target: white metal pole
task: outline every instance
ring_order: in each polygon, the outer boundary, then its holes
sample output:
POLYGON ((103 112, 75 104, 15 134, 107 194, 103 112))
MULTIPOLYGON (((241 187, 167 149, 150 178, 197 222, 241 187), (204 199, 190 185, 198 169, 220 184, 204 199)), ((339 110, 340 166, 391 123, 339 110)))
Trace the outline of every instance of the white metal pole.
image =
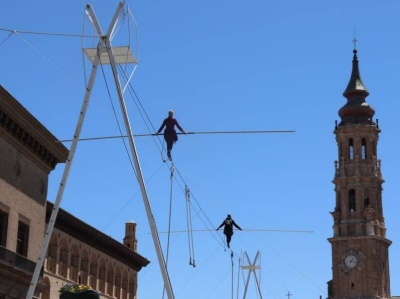
POLYGON ((250 260, 246 251, 245 250, 245 255, 247 260, 249 264, 249 266, 248 267, 244 266, 242 266, 242 270, 243 269, 247 268, 249 271, 246 282, 244 292, 243 299, 247 298, 246 297, 247 292, 250 278, 251 272, 251 265, 250 260))
POLYGON ((137 154, 135 146, 123 95, 117 72, 115 59, 113 55, 110 41, 110 37, 114 34, 119 15, 124 5, 124 1, 120 1, 106 35, 103 35, 102 31, 95 14, 90 4, 87 5, 86 12, 100 39, 97 48, 97 54, 94 60, 92 71, 90 76, 81 110, 68 157, 51 216, 46 231, 39 258, 35 268, 30 287, 28 291, 27 299, 32 299, 37 283, 41 268, 42 268, 48 246, 57 216, 69 173, 76 150, 85 116, 95 79, 98 66, 101 62, 101 56, 102 52, 107 51, 115 81, 128 138, 141 190, 143 199, 153 238, 167 294, 169 299, 174 299, 172 288, 165 264, 157 231, 154 217, 153 217, 137 154))
POLYGON ((114 77, 115 82, 117 89, 122 112, 129 142, 139 183, 150 227, 154 244, 156 251, 164 283, 165 288, 169 299, 173 299, 174 297, 173 291, 165 263, 157 230, 155 220, 151 211, 151 207, 149 201, 138 157, 135 145, 128 115, 120 83, 118 78, 118 74, 110 42, 106 35, 105 41, 114 77))
MULTIPOLYGON (((95 16, 92 8, 88 5, 88 12, 92 22, 96 29, 99 35, 101 35, 105 44, 114 78, 125 126, 129 143, 135 166, 145 208, 151 231, 154 244, 166 291, 169 299, 174 299, 174 295, 165 263, 157 230, 155 220, 153 216, 144 181, 135 145, 128 115, 118 74, 110 40, 110 37, 113 36, 115 25, 118 18, 114 17, 114 23, 111 23, 109 30, 105 36, 102 35, 101 29, 95 16)), ((122 10, 123 2, 121 2, 118 10, 122 10)), ((118 9, 115 15, 117 16, 118 9)))
MULTIPOLYGON (((76 150, 85 117, 96 75, 98 66, 100 62, 99 54, 95 59, 88 83, 85 94, 73 139, 60 184, 57 195, 49 221, 45 234, 44 239, 36 265, 26 299, 30 299, 33 298, 41 269, 43 265, 48 246, 54 227, 63 195, 66 185, 72 163, 76 150)), ((97 48, 100 53, 101 53, 103 47, 100 41, 97 48)))
MULTIPOLYGON (((57 195, 49 221, 39 255, 28 291, 26 299, 32 299, 36 288, 41 269, 43 265, 49 242, 52 234, 67 181, 72 163, 76 150, 88 106, 93 86, 94 86, 98 66, 100 63, 100 59, 101 53, 105 51, 104 41, 102 37, 101 27, 95 26, 100 39, 97 48, 97 54, 94 60, 92 70, 90 75, 83 102, 79 116, 73 139, 62 177, 59 187, 57 195)), ((124 3, 122 0, 117 9, 110 27, 109 32, 111 32, 114 27, 124 3)), ((87 5, 91 19, 91 21, 96 20, 96 24, 98 25, 96 17, 91 9, 91 5, 87 5)))
POLYGON ((258 251, 254 260, 253 265, 254 268, 253 273, 256 283, 257 288, 260 296, 260 299, 262 299, 261 289, 260 287, 260 283, 257 277, 255 270, 258 269, 259 269, 259 267, 255 265, 257 260, 258 260, 260 252, 258 251))

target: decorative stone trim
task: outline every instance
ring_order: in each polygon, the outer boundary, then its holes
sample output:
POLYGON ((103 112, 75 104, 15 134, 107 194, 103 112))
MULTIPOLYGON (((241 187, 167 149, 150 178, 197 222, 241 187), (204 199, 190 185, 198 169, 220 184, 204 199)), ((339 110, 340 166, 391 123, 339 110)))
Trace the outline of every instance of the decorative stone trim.
POLYGON ((26 147, 38 157, 53 169, 54 169, 58 161, 44 146, 37 141, 27 132, 22 128, 10 117, 6 113, 6 112, 0 109, 0 128, 2 128, 12 136, 17 139, 26 147))

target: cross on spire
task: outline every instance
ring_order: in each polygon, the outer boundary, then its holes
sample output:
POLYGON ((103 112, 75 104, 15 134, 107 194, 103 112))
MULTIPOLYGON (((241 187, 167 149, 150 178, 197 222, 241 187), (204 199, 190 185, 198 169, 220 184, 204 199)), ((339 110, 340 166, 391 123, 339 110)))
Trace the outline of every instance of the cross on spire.
POLYGON ((289 298, 287 299, 290 299, 290 295, 291 297, 292 295, 290 292, 289 290, 286 296, 289 298))
POLYGON ((356 50, 356 45, 358 40, 356 38, 356 31, 354 28, 354 37, 352 41, 354 45, 354 50, 356 50))
POLYGON ((356 44, 358 40, 355 38, 354 38, 352 42, 353 42, 354 46, 354 49, 356 49, 356 44))

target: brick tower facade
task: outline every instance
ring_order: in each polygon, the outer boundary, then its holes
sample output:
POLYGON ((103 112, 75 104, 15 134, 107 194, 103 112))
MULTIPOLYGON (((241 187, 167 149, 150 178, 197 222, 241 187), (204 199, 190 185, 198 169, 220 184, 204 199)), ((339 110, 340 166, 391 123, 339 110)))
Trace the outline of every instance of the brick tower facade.
POLYGON ((136 237, 136 229, 137 225, 134 221, 130 221, 126 223, 125 224, 125 236, 123 240, 123 244, 132 250, 136 252, 137 252, 137 243, 138 241, 136 237))
POLYGON ((384 181, 381 172, 381 162, 377 157, 377 149, 380 130, 377 121, 372 120, 376 111, 366 102, 366 98, 369 94, 361 79, 358 64, 357 50, 353 50, 352 74, 348 85, 343 94, 348 101, 339 111, 340 123, 335 126, 335 134, 338 147, 338 161, 335 161, 335 174, 333 182, 335 186, 336 197, 335 208, 332 214, 334 222, 333 228, 334 232, 333 237, 329 239, 332 249, 332 265, 333 277, 329 284, 328 293, 330 299, 390 299, 390 284, 388 251, 391 241, 387 239, 382 204, 382 185, 384 181))

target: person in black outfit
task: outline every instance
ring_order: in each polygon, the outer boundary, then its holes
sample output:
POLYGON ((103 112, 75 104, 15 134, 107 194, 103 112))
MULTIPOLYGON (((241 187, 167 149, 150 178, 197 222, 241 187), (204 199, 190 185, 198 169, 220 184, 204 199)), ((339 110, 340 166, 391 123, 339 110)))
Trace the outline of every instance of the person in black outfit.
POLYGON ((171 152, 173 145, 178 139, 178 137, 174 127, 176 126, 182 133, 187 134, 178 123, 178 122, 173 116, 173 110, 169 110, 168 115, 168 116, 163 122, 161 126, 157 132, 156 131, 157 136, 164 128, 165 126, 164 134, 164 138, 167 144, 167 155, 170 161, 172 159, 171 156, 171 152))
POLYGON ((227 247, 230 248, 231 236, 232 238, 233 232, 233 226, 234 226, 240 230, 242 230, 235 222, 232 218, 230 214, 228 214, 227 217, 222 223, 216 230, 219 230, 223 225, 224 227, 224 233, 226 236, 227 247))

